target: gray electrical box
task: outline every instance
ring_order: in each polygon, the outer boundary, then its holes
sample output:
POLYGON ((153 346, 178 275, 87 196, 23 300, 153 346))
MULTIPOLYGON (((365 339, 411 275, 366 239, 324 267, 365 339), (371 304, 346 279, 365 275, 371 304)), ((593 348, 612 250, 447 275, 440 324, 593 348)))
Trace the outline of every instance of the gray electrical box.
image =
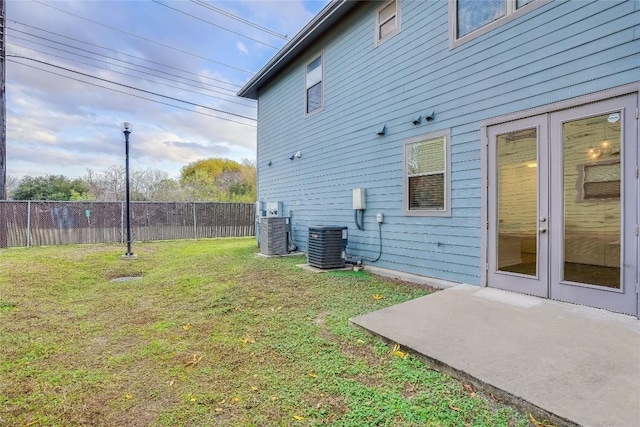
POLYGON ((366 208, 366 203, 365 198, 366 192, 364 188, 355 188, 357 189, 353 189, 353 209, 356 210, 365 210, 366 208))

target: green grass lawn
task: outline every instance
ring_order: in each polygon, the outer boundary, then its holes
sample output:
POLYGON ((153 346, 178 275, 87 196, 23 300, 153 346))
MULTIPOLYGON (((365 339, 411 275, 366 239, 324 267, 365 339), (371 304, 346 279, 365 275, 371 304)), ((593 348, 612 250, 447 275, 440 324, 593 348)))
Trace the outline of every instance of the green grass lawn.
POLYGON ((390 353, 390 346, 350 325, 348 318, 427 294, 426 289, 357 272, 309 273, 295 266, 306 261, 300 257, 271 259, 257 258, 254 238, 147 243, 133 246, 139 260, 121 260, 123 246, 103 245, 6 249, 0 251, 0 426, 218 426, 325 425, 348 426, 528 426, 527 417, 473 390, 453 378, 429 368, 411 356, 404 359, 390 353), (109 280, 127 276, 143 276, 140 280, 115 282, 109 280))

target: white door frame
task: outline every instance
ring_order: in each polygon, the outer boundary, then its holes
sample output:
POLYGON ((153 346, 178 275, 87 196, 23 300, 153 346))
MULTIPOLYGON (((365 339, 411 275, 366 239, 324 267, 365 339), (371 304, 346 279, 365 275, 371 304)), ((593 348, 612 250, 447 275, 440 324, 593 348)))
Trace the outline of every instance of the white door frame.
MULTIPOLYGON (((488 241, 488 230, 484 224, 488 224, 488 195, 489 187, 488 182, 490 174, 489 167, 489 154, 488 150, 489 144, 488 127, 543 114, 555 112, 587 104, 630 94, 636 94, 636 119, 635 126, 636 132, 639 136, 636 149, 636 168, 640 167, 640 127, 637 113, 640 109, 640 81, 634 83, 570 99, 524 111, 496 117, 482 121, 481 126, 481 177, 483 184, 483 190, 481 194, 481 218, 482 230, 481 237, 480 282, 481 286, 488 286, 488 252, 489 248, 488 241)), ((640 265, 635 265, 636 284, 637 316, 640 320, 640 284, 640 265)), ((636 223, 636 230, 640 221, 640 186, 638 178, 636 178, 636 190, 638 205, 636 223)), ((635 231, 635 241, 636 253, 640 254, 640 236, 635 231)), ((626 233, 632 237, 634 233, 626 233)))
MULTIPOLYGON (((531 223, 526 224, 524 232, 529 239, 535 235, 536 243, 536 275, 521 274, 510 272, 498 268, 498 261, 503 259, 503 255, 509 257, 509 253, 516 251, 513 243, 519 248, 524 236, 517 233, 509 238, 512 242, 512 251, 499 250, 499 246, 507 242, 498 242, 498 229, 500 224, 505 225, 499 217, 498 192, 498 160, 499 150, 496 144, 489 144, 488 169, 489 180, 488 197, 488 232, 487 258, 488 264, 488 281, 493 287, 546 298, 549 297, 548 279, 549 275, 549 240, 546 232, 547 222, 549 215, 549 159, 547 146, 549 145, 548 118, 545 114, 491 126, 488 130, 489 141, 492 141, 500 135, 513 135, 520 131, 535 130, 536 136, 535 157, 526 161, 535 160, 535 168, 519 171, 517 167, 515 173, 527 175, 535 174, 536 185, 534 189, 530 188, 521 190, 520 194, 533 193, 528 195, 528 200, 535 199, 536 207, 535 219, 530 217, 531 223)), ((519 258, 519 254, 512 254, 519 258)))
POLYGON ((551 160, 556 162, 551 166, 551 179, 557 190, 551 194, 553 221, 550 222, 552 239, 551 250, 552 263, 550 283, 550 297, 555 300, 566 301, 628 313, 638 314, 637 309, 637 295, 635 287, 638 282, 637 267, 638 254, 637 236, 629 235, 629 230, 633 230, 638 223, 637 178, 634 186, 635 170, 638 166, 638 158, 633 156, 638 147, 637 129, 634 110, 638 103, 638 94, 632 94, 622 97, 618 97, 551 113, 551 139, 554 143, 551 147, 551 160), (564 261, 564 215, 562 207, 564 203, 564 193, 562 189, 563 175, 563 123, 620 111, 621 112, 621 134, 623 144, 618 158, 622 168, 620 205, 621 225, 620 232, 621 278, 620 289, 612 289, 604 287, 570 282, 563 280, 562 268, 564 261), (634 301, 629 301, 634 294, 636 297, 634 301))

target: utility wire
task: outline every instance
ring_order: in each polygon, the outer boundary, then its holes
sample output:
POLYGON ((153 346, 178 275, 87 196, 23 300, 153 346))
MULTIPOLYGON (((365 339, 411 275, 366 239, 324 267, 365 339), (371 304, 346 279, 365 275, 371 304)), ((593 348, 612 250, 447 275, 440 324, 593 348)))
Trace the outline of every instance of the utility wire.
POLYGON ((63 77, 83 83, 97 87, 109 90, 141 99, 183 110, 231 122, 251 127, 255 127, 255 125, 230 119, 199 111, 190 109, 172 104, 137 95, 89 82, 74 78, 70 76, 58 73, 34 66, 10 59, 6 61, 25 66, 34 69, 52 74, 63 77))
MULTIPOLYGON (((168 68, 205 79, 221 82, 233 87, 241 88, 242 86, 220 79, 196 73, 169 65, 147 59, 119 51, 115 49, 96 44, 83 40, 75 38, 37 27, 18 21, 10 19, 6 20, 32 29, 33 29, 61 37, 81 43, 113 52, 121 55, 140 60, 157 65, 168 68)), ((12 27, 6 27, 18 31, 20 31, 12 27)), ((22 32, 26 35, 31 33, 22 32)), ((54 40, 46 39, 52 41, 54 40)))
POLYGON ((267 43, 243 34, 227 28, 221 26, 210 21, 204 19, 197 16, 170 6, 157 0, 150 0, 153 2, 177 12, 213 26, 253 41, 255 42, 274 49, 280 49, 277 47, 267 43))
MULTIPOLYGON (((113 63, 81 54, 40 43, 13 35, 11 37, 41 46, 84 58, 129 70, 138 73, 153 76, 187 86, 193 87, 197 89, 211 92, 232 98, 238 98, 232 93, 228 93, 196 85, 173 79, 160 75, 143 71, 122 65, 113 63)), ((49 52, 42 51, 16 43, 12 41, 11 43, 16 46, 42 53, 74 61, 73 59, 59 56, 49 52)), ((136 66, 138 65, 99 54, 89 51, 91 53, 108 58, 136 66)), ((237 101, 228 101, 237 103, 241 105, 250 106, 255 106, 253 105, 244 103, 237 101)), ((153 70, 160 73, 164 73, 172 76, 181 77, 176 75, 158 70, 153 70)), ((198 83, 213 87, 217 87, 217 86, 199 82, 198 83)), ((185 79, 187 80, 197 82, 196 80, 190 79, 185 79)), ((96 66, 92 64, 86 64, 86 65, 96 66)), ((218 98, 221 99, 227 100, 227 98, 218 98)), ((147 67, 141 66, 144 68, 149 68, 147 67)), ((139 76, 132 76, 140 78, 139 76)), ((206 95, 214 97, 213 95, 206 95)), ((119 71, 111 70, 115 72, 119 71)))
POLYGON ((181 53, 223 66, 250 74, 254 74, 254 72, 247 70, 228 64, 210 59, 200 55, 180 49, 145 37, 114 27, 108 25, 92 19, 84 17, 38 0, 31 0, 34 2, 61 12, 110 29, 146 41, 181 53))
MULTIPOLYGON (((257 108, 254 106, 250 105, 217 96, 204 93, 193 90, 156 81, 143 77, 125 73, 120 71, 114 70, 110 68, 100 67, 90 63, 81 61, 63 56, 35 49, 12 42, 9 42, 10 45, 16 46, 36 52, 73 62, 94 67, 100 70, 104 70, 120 74, 126 76, 143 80, 151 83, 165 86, 184 91, 193 93, 198 95, 205 96, 244 106, 250 108, 257 108)), ((8 52, 18 57, 22 55, 12 52, 8 52)), ((104 61, 99 62, 105 62, 111 65, 119 66, 121 65, 113 64, 104 61)), ((168 79, 180 83, 179 81, 168 79)), ((143 73, 151 75, 150 73, 143 73)))
POLYGON ((213 11, 250 26, 265 32, 269 34, 280 38, 284 40, 288 40, 288 36, 279 33, 275 31, 245 19, 233 14, 232 13, 199 0, 189 0, 193 3, 206 8, 213 11))
MULTIPOLYGON (((180 78, 187 81, 195 82, 201 85, 209 86, 218 89, 225 90, 232 93, 227 93, 213 90, 211 91, 215 92, 232 96, 236 94, 233 89, 226 88, 209 83, 202 82, 198 80, 188 78, 175 74, 126 61, 118 58, 112 57, 96 52, 53 40, 27 32, 8 27, 8 29, 40 39, 50 42, 58 44, 95 55, 141 68, 153 71, 171 76, 180 78)), ((25 41, 41 46, 71 54, 95 60, 101 62, 107 62, 90 57, 41 43, 25 38, 20 37, 12 34, 11 37, 17 39, 25 41)), ((123 68, 142 73, 144 72, 141 71, 115 64, 109 63, 109 64, 122 67, 123 68)), ((165 77, 152 74, 154 76, 171 80, 165 77)), ((205 89, 200 86, 189 85, 203 89, 205 89)), ((188 85, 190 84, 184 83, 182 83, 188 85)))
POLYGON ((254 118, 235 113, 230 112, 199 104, 166 95, 159 94, 159 93, 116 82, 106 79, 60 66, 50 63, 32 58, 21 56, 17 56, 20 58, 29 60, 53 67, 84 76, 120 86, 145 93, 169 99, 190 105, 225 114, 253 121, 257 121, 254 118))

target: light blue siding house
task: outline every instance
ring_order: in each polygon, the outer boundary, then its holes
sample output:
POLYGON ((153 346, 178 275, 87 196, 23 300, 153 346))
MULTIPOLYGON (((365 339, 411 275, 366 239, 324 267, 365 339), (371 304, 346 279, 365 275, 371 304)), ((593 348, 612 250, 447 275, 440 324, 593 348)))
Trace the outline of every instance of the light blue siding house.
POLYGON ((418 275, 439 284, 462 283, 499 288, 638 316, 639 185, 638 96, 640 89, 640 1, 461 0, 360 2, 335 0, 328 5, 239 91, 240 96, 258 100, 258 199, 263 202, 282 202, 284 213, 291 217, 295 245, 306 251, 309 226, 348 225, 348 253, 378 273, 418 275), (354 210, 354 189, 364 189, 366 209, 354 210))

